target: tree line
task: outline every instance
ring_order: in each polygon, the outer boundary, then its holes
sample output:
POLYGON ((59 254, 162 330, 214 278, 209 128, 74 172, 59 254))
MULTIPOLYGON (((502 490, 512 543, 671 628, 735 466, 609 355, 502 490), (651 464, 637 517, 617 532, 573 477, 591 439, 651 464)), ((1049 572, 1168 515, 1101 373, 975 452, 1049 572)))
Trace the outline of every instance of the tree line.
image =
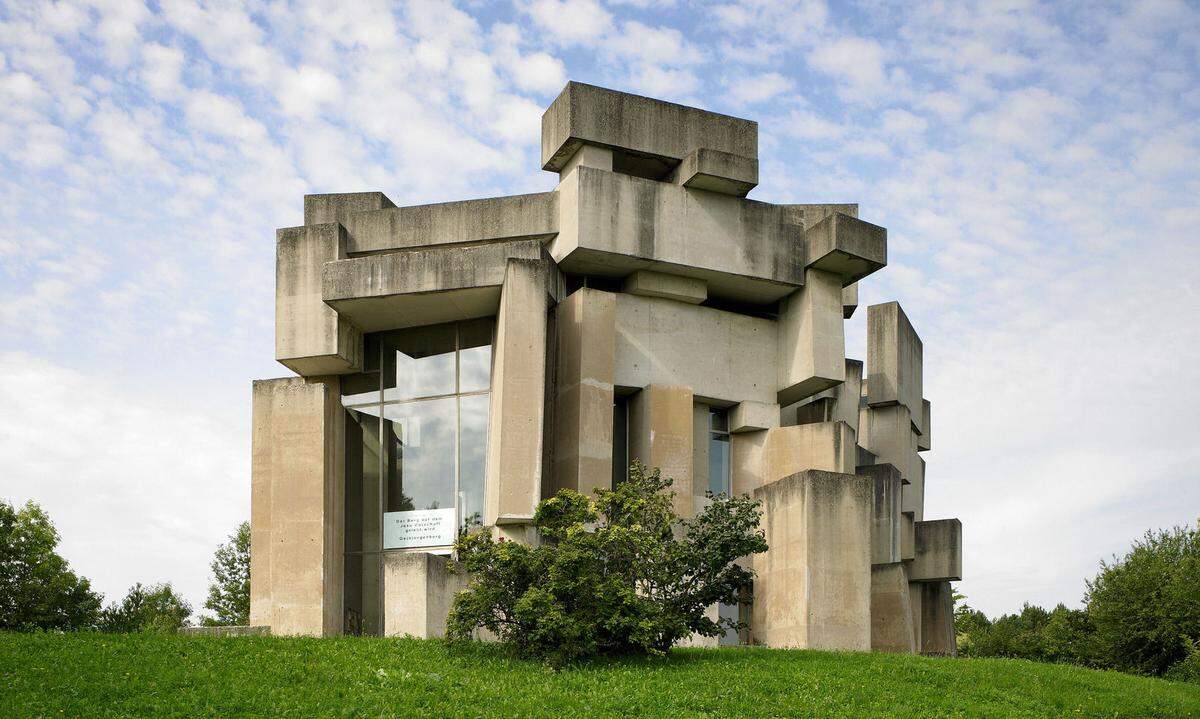
POLYGON ((1189 681, 1200 682, 1200 523, 1195 526, 1148 532, 1121 558, 1102 562, 1100 572, 1086 584, 1083 609, 1072 609, 1061 604, 1050 610, 1025 604, 1020 612, 993 619, 963 603, 956 607, 955 620, 960 655, 970 657, 1007 657, 1077 665, 1189 681))
MULTIPOLYGON (((193 607, 167 583, 145 585, 136 582, 121 600, 105 605, 102 596, 93 590, 88 579, 75 573, 57 551, 60 537, 46 512, 31 500, 20 508, 0 499, 0 631, 48 631, 96 630, 109 632, 176 631, 189 623, 193 607)), ((249 617, 249 561, 250 539, 249 524, 244 521, 216 551, 211 566, 213 578, 204 608, 212 612, 199 618, 202 625, 245 625, 249 617)))

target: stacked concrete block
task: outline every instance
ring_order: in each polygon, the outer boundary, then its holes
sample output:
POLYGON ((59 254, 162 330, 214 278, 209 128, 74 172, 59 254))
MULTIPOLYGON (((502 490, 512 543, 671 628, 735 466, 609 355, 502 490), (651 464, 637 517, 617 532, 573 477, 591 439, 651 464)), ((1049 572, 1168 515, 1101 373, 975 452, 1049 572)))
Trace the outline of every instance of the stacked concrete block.
POLYGON ((562 488, 590 494, 622 480, 626 463, 636 459, 674 479, 677 513, 688 518, 705 505, 704 490, 718 485, 763 499, 769 552, 743 561, 757 569, 753 607, 711 609, 751 617, 748 643, 811 648, 953 653, 949 583, 961 575, 961 527, 956 520, 925 520, 925 457, 930 445, 930 403, 923 395, 922 342, 898 302, 868 307, 866 363, 845 357, 845 322, 858 308, 859 286, 887 264, 887 230, 860 218, 856 203, 774 204, 746 198, 759 181, 758 125, 751 121, 572 81, 542 116, 541 165, 559 179, 550 192, 401 207, 379 191, 305 196, 303 225, 277 234, 276 357, 301 377, 255 384, 252 621, 279 634, 334 634, 347 630, 438 637, 459 582, 445 573, 444 547, 381 542, 386 523, 411 516, 426 523, 474 490, 472 510, 493 535, 517 542, 538 542, 530 522, 538 502, 562 488), (468 349, 475 358, 469 387, 460 368, 435 393, 402 397, 392 391, 414 367, 451 368, 468 349), (387 412, 417 401, 489 409, 396 426, 387 412), (407 338, 452 336, 453 347, 412 345, 407 338), (406 493, 409 483, 442 487, 417 503, 406 493), (455 447, 455 457, 428 458, 426 447, 455 447), (351 525, 372 541, 342 542, 351 525), (344 475, 359 479, 350 502, 344 475))

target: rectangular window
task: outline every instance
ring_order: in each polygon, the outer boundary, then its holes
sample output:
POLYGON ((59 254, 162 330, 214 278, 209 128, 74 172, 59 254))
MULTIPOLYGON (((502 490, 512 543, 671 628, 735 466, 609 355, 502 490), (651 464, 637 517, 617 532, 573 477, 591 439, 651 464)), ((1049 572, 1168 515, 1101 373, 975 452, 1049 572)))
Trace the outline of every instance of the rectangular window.
POLYGON ((628 478, 629 465, 630 461, 628 446, 628 396, 615 395, 613 406, 613 435, 612 488, 614 489, 628 478))
POLYGON ((715 494, 731 494, 731 462, 727 410, 713 407, 709 412, 708 483, 708 490, 715 494))

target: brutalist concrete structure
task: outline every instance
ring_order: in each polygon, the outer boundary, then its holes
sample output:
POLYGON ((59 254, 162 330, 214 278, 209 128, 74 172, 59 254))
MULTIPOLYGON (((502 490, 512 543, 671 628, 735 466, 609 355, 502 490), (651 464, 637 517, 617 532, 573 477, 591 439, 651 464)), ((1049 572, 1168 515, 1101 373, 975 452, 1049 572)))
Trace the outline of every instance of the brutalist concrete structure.
POLYGON ((748 493, 762 500, 769 552, 748 560, 757 572, 752 606, 712 608, 712 612, 749 619, 749 632, 719 640, 791 647, 953 654, 951 581, 961 578, 961 524, 956 520, 925 520, 925 453, 931 446, 930 403, 922 397, 922 341, 897 302, 868 307, 867 362, 845 357, 844 322, 857 309, 857 284, 887 265, 886 230, 859 218, 856 204, 770 204, 745 198, 759 181, 756 122, 571 82, 543 115, 541 162, 560 179, 551 192, 399 208, 380 192, 306 196, 303 225, 277 231, 276 359, 300 376, 254 382, 251 622, 279 634, 439 635, 462 578, 448 574, 446 556, 458 528, 478 523, 513 541, 537 542, 530 524, 537 502, 564 487, 587 493, 619 483, 635 457, 674 478, 678 513, 690 517, 706 502, 705 491, 748 493))

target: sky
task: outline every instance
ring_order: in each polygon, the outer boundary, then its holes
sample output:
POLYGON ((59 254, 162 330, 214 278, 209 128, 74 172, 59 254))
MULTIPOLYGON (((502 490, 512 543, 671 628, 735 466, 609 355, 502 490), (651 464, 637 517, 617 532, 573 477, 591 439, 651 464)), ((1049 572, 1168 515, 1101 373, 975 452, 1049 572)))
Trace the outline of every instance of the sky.
POLYGON ((1101 560, 1121 553, 1147 529, 1197 522, 1200 502, 1200 5, 1180 2, 774 2, 728 3, 571 0, 496 2, 233 2, 0 1, 0 499, 38 501, 58 525, 63 555, 111 601, 135 582, 171 581, 198 609, 205 596, 212 552, 249 513, 250 380, 291 374, 273 361, 274 229, 300 225, 304 193, 379 190, 401 205, 550 190, 558 177, 538 169, 540 115, 570 78, 758 120, 762 182, 750 197, 769 202, 858 202, 862 218, 889 228, 889 266, 861 283, 861 307, 846 329, 849 356, 865 356, 865 305, 898 299, 924 341, 925 394, 932 401, 932 448, 927 459, 926 518, 960 517, 964 526, 964 580, 957 585, 969 604, 993 615, 1033 604, 1078 606, 1101 560))

